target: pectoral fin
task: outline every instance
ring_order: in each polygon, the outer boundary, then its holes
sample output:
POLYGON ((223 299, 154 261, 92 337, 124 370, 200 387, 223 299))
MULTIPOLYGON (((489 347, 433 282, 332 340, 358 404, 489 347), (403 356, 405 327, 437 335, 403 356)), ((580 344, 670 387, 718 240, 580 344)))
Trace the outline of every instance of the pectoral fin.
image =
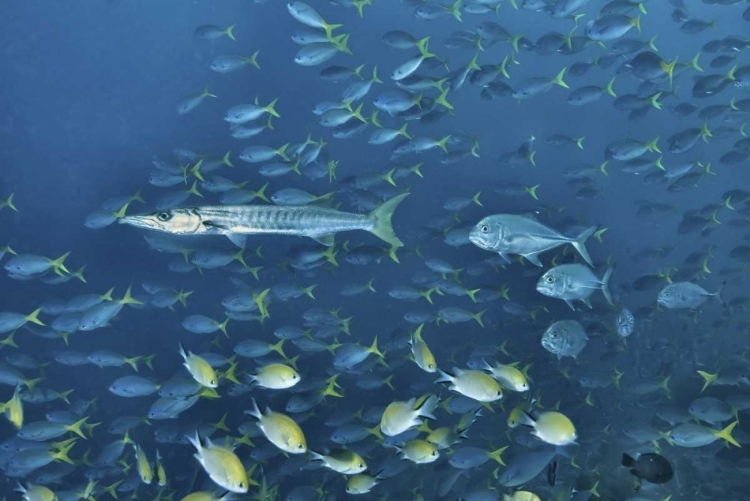
POLYGON ((322 235, 314 236, 310 237, 312 238, 319 243, 325 246, 330 247, 334 245, 334 235, 332 234, 325 234, 327 235, 322 235))
POLYGON ((576 311, 574 306, 571 300, 565 299, 566 304, 574 311, 576 311))

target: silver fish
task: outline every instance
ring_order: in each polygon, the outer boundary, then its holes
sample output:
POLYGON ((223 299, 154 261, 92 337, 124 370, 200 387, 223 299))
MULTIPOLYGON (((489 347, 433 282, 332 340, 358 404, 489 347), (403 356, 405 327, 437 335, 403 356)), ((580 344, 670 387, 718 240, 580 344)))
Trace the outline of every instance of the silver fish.
POLYGON ((583 327, 579 322, 572 320, 564 320, 555 322, 547 328, 543 336, 541 342, 542 346, 548 351, 556 355, 559 359, 565 356, 576 358, 585 347, 589 339, 583 327))
POLYGON ((591 258, 585 246, 585 242, 597 230, 597 226, 592 226, 575 238, 568 237, 530 218, 518 215, 499 214, 486 217, 479 222, 470 232, 469 239, 476 246, 483 249, 498 252, 506 261, 511 262, 507 255, 512 254, 521 255, 535 265, 541 267, 538 255, 542 253, 567 243, 572 244, 582 257, 589 265, 593 266, 591 258))
POLYGON ((715 293, 710 293, 700 286, 690 282, 678 282, 669 285, 663 288, 658 295, 657 302, 661 305, 669 309, 694 309, 698 307, 711 297, 714 297, 723 302, 720 295, 723 286, 718 289, 715 293))
POLYGON ((623 308, 616 318, 616 324, 617 332, 620 337, 627 338, 633 333, 635 325, 635 319, 632 313, 627 308, 623 308))
POLYGON ((270 234, 304 236, 312 238, 322 244, 331 247, 334 242, 334 234, 345 231, 362 230, 368 231, 396 248, 403 246, 402 242, 395 234, 392 227, 391 218, 397 206, 409 194, 401 194, 387 201, 368 214, 356 214, 338 211, 334 209, 310 206, 280 206, 258 205, 234 206, 210 206, 174 209, 145 215, 129 216, 119 220, 123 224, 179 235, 225 235, 237 246, 244 247, 247 235, 270 234))
POLYGON ((601 280, 586 266, 579 264, 566 264, 552 268, 539 278, 537 285, 537 291, 549 297, 563 299, 571 309, 575 310, 572 301, 580 300, 591 309, 590 297, 596 289, 600 289, 609 303, 614 304, 608 286, 613 268, 609 268, 601 280))

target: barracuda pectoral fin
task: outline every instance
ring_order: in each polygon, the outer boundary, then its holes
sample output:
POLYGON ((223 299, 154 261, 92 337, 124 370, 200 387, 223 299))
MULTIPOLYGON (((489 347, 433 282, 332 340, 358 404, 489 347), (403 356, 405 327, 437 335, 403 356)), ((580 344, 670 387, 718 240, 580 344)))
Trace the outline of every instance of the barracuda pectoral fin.
POLYGON ((247 236, 245 235, 233 233, 227 233, 226 235, 229 240, 235 245, 240 248, 245 248, 247 240, 247 236))
POLYGON ((321 244, 325 246, 330 247, 334 245, 334 239, 335 235, 333 234, 327 234, 323 235, 311 236, 314 240, 321 244))

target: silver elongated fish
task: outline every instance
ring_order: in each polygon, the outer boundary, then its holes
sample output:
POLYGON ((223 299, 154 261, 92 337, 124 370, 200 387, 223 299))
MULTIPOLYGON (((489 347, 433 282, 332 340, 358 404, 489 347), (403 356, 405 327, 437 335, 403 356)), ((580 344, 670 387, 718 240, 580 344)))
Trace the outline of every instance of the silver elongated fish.
POLYGON ((310 206, 241 205, 237 206, 211 206, 180 208, 143 215, 126 216, 118 221, 122 224, 179 235, 225 235, 238 246, 244 247, 247 235, 269 234, 303 236, 312 238, 325 246, 333 246, 335 233, 365 229, 395 248, 403 246, 402 242, 395 234, 392 227, 392 216, 397 206, 409 194, 402 194, 388 200, 368 214, 358 214, 339 211, 334 209, 310 206))

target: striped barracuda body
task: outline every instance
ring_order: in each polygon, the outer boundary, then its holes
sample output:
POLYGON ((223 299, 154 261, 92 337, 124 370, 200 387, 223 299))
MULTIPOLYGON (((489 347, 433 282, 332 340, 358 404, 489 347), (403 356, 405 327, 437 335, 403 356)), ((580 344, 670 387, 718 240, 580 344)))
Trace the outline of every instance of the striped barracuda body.
POLYGON ((162 211, 146 215, 127 216, 120 219, 120 223, 142 228, 179 235, 223 235, 239 246, 244 246, 247 235, 289 235, 309 237, 327 246, 333 245, 333 236, 340 232, 359 230, 366 230, 394 247, 400 247, 404 245, 393 231, 391 219, 396 207, 408 194, 403 194, 390 199, 368 214, 358 214, 339 211, 334 209, 310 206, 245 205, 239 206, 211 206, 184 208, 162 211))

